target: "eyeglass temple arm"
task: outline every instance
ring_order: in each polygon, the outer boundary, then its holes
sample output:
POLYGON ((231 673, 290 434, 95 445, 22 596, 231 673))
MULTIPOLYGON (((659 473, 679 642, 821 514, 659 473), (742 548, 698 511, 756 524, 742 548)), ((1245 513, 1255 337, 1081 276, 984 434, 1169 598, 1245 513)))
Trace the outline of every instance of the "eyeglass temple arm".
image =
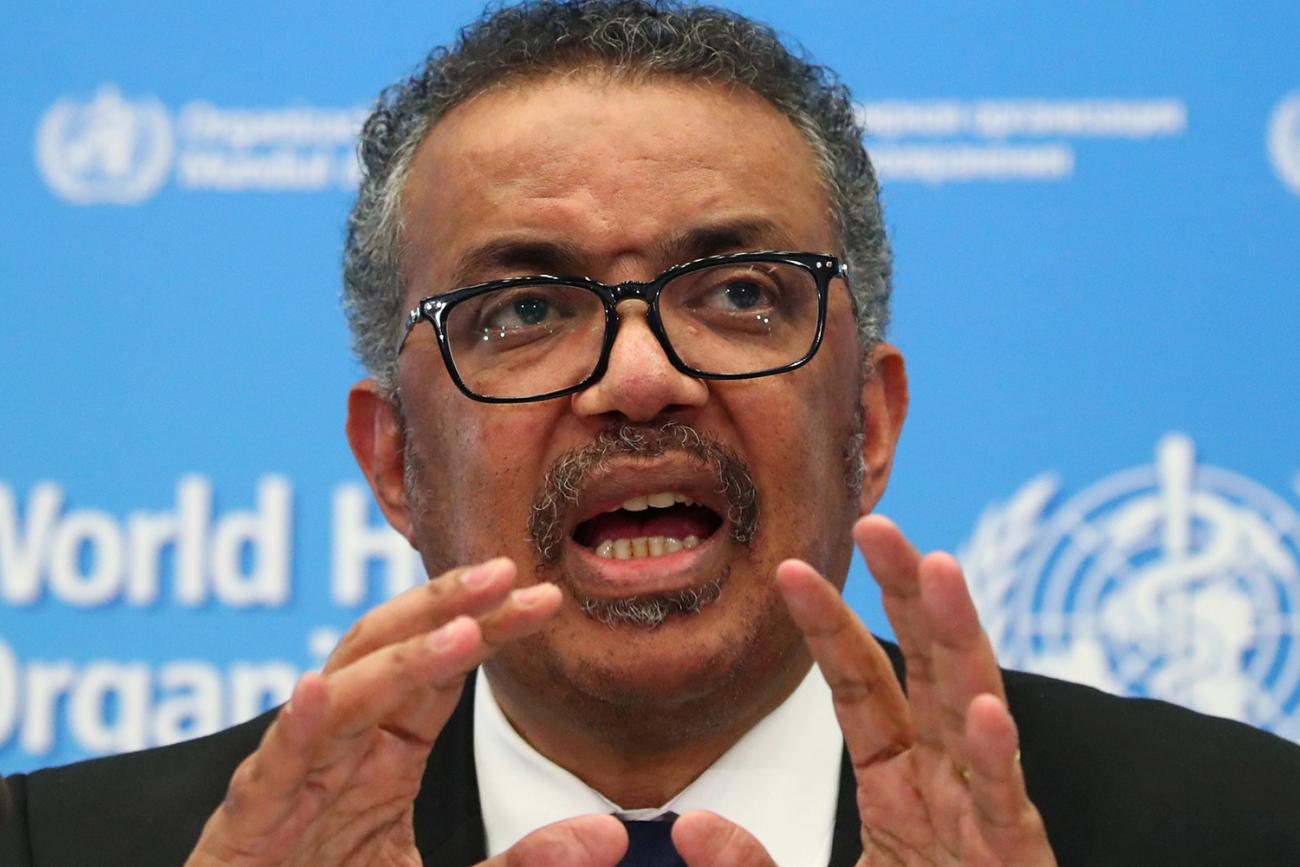
POLYGON ((835 276, 841 278, 844 282, 850 298, 852 312, 856 319, 859 312, 859 308, 858 301, 854 292, 850 278, 850 269, 848 263, 840 260, 838 269, 835 276))
POLYGON ((412 330, 425 316, 423 312, 423 301, 415 307, 409 310, 406 317, 402 335, 396 347, 396 352, 400 354, 412 330))

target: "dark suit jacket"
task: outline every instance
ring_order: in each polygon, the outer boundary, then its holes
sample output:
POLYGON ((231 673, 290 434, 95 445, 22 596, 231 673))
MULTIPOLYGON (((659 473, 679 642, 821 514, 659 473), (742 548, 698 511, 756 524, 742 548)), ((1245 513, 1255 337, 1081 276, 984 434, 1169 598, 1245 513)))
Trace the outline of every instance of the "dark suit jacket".
MULTIPOLYGON (((1023 761, 1031 796, 1044 818, 1049 836, 1061 865, 1300 865, 1300 747, 1237 723, 1203 716, 1161 702, 1120 699, 1090 689, 1029 674, 1005 673, 1011 707, 1021 732, 1023 761)), ((273 713, 223 732, 183 744, 19 775, 9 779, 7 831, 0 848, 1 865, 132 867, 181 864, 222 797, 233 768, 255 748, 273 713)), ((472 731, 473 681, 470 677, 462 701, 433 748, 415 810, 415 834, 426 865, 472 865, 486 856, 473 756, 472 731)), ((861 854, 851 767, 844 761, 831 864, 835 867, 851 866, 861 854)))

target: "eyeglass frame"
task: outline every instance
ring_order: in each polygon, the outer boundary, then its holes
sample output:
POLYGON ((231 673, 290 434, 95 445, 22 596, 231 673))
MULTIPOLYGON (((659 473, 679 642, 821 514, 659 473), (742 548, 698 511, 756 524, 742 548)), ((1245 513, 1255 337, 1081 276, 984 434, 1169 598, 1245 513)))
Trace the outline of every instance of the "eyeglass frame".
POLYGON ((433 327, 442 358, 452 381, 464 395, 479 402, 503 404, 524 403, 553 399, 580 391, 599 381, 605 373, 622 318, 616 306, 626 300, 640 300, 647 305, 646 321, 674 369, 693 378, 716 380, 740 380, 780 374, 802 367, 815 356, 823 340, 831 279, 838 277, 845 281, 853 311, 857 316, 857 302, 848 284, 848 264, 832 254, 785 251, 754 251, 702 257, 672 266, 649 281, 631 281, 609 284, 586 277, 565 277, 542 274, 514 277, 477 283, 421 299, 408 313, 396 354, 401 354, 412 331, 421 321, 428 321, 433 327), (658 306, 660 295, 665 285, 682 275, 712 266, 747 262, 768 262, 793 265, 805 269, 814 279, 818 296, 818 312, 815 334, 807 352, 797 360, 781 366, 748 373, 709 373, 690 367, 678 355, 663 325, 658 306), (449 311, 460 303, 474 297, 523 285, 566 286, 588 290, 602 300, 605 313, 605 330, 598 360, 591 373, 574 385, 535 396, 521 397, 492 397, 474 392, 462 380, 453 357, 446 326, 449 311))

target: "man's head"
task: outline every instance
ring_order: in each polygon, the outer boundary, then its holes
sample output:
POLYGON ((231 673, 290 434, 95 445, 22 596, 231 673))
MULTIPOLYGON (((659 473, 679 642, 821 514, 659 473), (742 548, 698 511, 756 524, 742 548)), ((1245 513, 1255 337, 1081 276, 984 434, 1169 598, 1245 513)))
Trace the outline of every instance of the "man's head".
POLYGON ((723 9, 644 0, 611 0, 607 2, 556 2, 551 0, 506 7, 463 30, 455 46, 435 49, 415 75, 386 89, 361 133, 362 185, 350 219, 344 265, 345 302, 357 355, 385 392, 395 388, 396 350, 405 309, 400 273, 403 232, 400 200, 415 151, 433 126, 453 108, 487 90, 594 67, 631 82, 659 77, 750 89, 775 107, 798 129, 813 152, 827 196, 839 250, 852 271, 864 349, 882 340, 889 317, 891 261, 875 175, 862 145, 862 132, 849 94, 829 70, 789 51, 770 28, 723 9))
POLYGON ((772 571, 785 557, 801 557, 841 582, 850 562, 849 526, 882 492, 907 397, 900 357, 879 342, 887 313, 889 259, 872 175, 846 93, 819 69, 790 55, 767 29, 717 10, 615 3, 535 4, 501 11, 467 31, 451 52, 437 52, 414 78, 389 92, 362 136, 367 175, 350 226, 345 275, 355 346, 374 377, 352 391, 348 435, 386 515, 421 551, 430 574, 498 554, 515 558, 524 581, 553 580, 567 591, 562 612, 537 636, 494 657, 488 669, 503 706, 559 721, 581 719, 613 741, 656 730, 669 740, 733 726, 778 702, 805 671, 809 660, 771 582, 772 571), (428 323, 416 323, 396 357, 407 309, 459 287, 526 275, 586 276, 609 284, 649 281, 669 268, 700 257, 765 250, 829 253, 849 261, 853 282, 827 274, 824 339, 816 356, 791 373, 732 381, 694 377, 672 364, 639 299, 618 304, 619 324, 603 377, 572 394, 538 402, 495 404, 472 401, 455 386, 428 323))

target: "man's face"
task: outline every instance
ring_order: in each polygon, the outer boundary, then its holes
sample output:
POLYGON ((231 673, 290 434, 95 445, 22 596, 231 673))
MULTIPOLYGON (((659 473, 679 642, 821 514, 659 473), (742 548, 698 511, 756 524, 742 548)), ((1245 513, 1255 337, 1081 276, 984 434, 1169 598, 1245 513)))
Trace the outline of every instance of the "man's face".
MULTIPOLYGON (((522 583, 554 579, 567 593, 563 609, 540 634, 499 652, 487 669, 503 703, 626 715, 649 724, 697 703, 744 712, 775 702, 806 669, 809 660, 771 580, 779 561, 799 556, 842 583, 850 557, 849 529, 861 506, 848 480, 863 391, 860 357, 847 287, 833 280, 824 343, 811 363, 792 373, 732 382, 695 380, 673 369, 646 324, 643 303, 621 304, 622 323, 604 378, 576 395, 540 402, 500 406, 470 401, 452 384, 427 323, 413 331, 401 357, 399 383, 414 497, 397 520, 421 551, 430 574, 502 554, 516 560, 522 583), (748 542, 735 539, 717 468, 674 446, 653 457, 612 452, 579 473, 573 499, 563 499, 554 514, 562 536, 552 564, 544 562, 529 528, 531 507, 547 490, 548 469, 618 427, 657 428, 669 421, 686 426, 734 456, 751 477, 759 505, 756 531, 748 542), (603 622, 584 610, 629 597, 672 597, 720 582, 718 599, 694 613, 675 613, 654 629, 624 621, 603 622), (620 536, 687 535, 694 531, 698 547, 625 560, 600 555, 600 542, 620 536), (640 526, 643 513, 605 513, 655 493, 699 501, 712 516, 681 506, 650 513, 659 523, 640 526)), ((823 186, 811 149, 790 122, 747 90, 662 79, 636 83, 579 74, 500 87, 461 105, 436 125, 416 154, 404 191, 406 307, 459 286, 529 273, 582 274, 610 283, 650 279, 672 264, 706 255, 766 249, 833 252, 836 247, 823 186)))

